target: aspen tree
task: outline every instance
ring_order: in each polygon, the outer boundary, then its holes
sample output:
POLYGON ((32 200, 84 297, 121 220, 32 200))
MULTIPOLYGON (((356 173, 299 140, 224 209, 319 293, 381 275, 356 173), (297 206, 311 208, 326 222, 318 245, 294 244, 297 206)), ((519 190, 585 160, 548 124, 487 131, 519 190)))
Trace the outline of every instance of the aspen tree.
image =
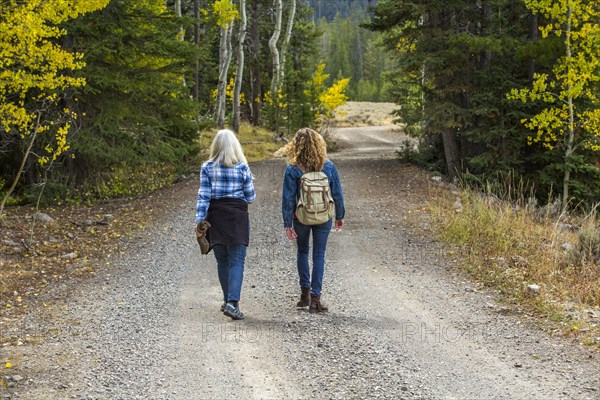
POLYGON ((217 24, 220 29, 219 64, 219 75, 217 91, 215 121, 218 128, 220 129, 224 127, 226 106, 226 89, 228 72, 232 56, 231 46, 231 40, 233 23, 239 16, 238 11, 233 3, 229 0, 217 0, 213 5, 214 12, 217 18, 217 24))
POLYGON ((564 157, 563 194, 563 207, 570 201, 569 192, 570 179, 573 169, 571 163, 574 154, 578 148, 585 148, 600 152, 600 99, 594 87, 600 79, 600 27, 598 23, 600 16, 600 3, 578 0, 551 1, 547 0, 524 0, 525 4, 533 13, 543 15, 548 21, 547 25, 539 27, 543 39, 553 34, 561 38, 565 53, 556 61, 551 74, 533 74, 533 85, 529 88, 512 90, 507 97, 525 102, 541 101, 547 106, 538 114, 522 121, 526 127, 534 131, 528 138, 529 144, 540 142, 549 150, 559 145, 564 157))
POLYGON ((247 23, 246 12, 246 5, 245 0, 239 0, 239 5, 240 19, 237 49, 237 66, 234 86, 233 101, 233 128, 236 133, 239 131, 240 119, 240 95, 243 75, 244 67, 244 42, 246 34, 246 27, 247 23))
POLYGON ((275 24, 273 34, 268 43, 272 58, 272 68, 273 74, 271 83, 270 96, 277 103, 278 95, 277 90, 279 86, 278 79, 280 75, 279 71, 280 69, 280 59, 279 52, 277 45, 281 32, 282 20, 282 0, 275 0, 275 24))
POLYGON ((58 45, 56 39, 63 37, 67 32, 58 26, 63 22, 102 8, 108 4, 108 0, 33 0, 25 2, 10 0, 1 2, 0 9, 0 130, 10 136, 17 136, 21 140, 29 142, 13 181, 0 202, 0 216, 2 214, 6 203, 18 183, 36 138, 41 134, 54 136, 52 143, 45 147, 46 154, 39 156, 38 161, 42 164, 55 159, 69 149, 68 135, 70 128, 69 120, 77 116, 69 110, 64 108, 61 113, 67 117, 65 123, 59 124, 45 118, 46 109, 58 104, 68 89, 85 85, 85 79, 70 76, 68 72, 83 68, 82 54, 67 51, 58 45))

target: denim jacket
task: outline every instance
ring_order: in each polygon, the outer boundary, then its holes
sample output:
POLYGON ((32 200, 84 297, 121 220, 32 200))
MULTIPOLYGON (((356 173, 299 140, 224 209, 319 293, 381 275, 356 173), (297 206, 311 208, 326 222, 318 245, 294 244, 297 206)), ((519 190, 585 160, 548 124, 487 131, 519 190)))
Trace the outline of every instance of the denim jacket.
MULTIPOLYGON (((293 216, 295 211, 298 199, 300 195, 300 179, 303 174, 299 167, 295 165, 288 165, 285 171, 283 187, 282 206, 282 214, 285 228, 292 227, 293 216)), ((335 206, 335 218, 339 220, 343 219, 345 215, 344 198, 338 172, 333 162, 327 160, 322 170, 327 175, 331 191, 335 206)))

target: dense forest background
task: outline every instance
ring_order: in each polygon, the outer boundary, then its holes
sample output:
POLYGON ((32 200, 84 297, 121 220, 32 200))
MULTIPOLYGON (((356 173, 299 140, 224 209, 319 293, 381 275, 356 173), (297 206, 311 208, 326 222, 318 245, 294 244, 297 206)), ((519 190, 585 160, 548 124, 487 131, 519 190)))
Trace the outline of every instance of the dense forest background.
POLYGON ((439 2, 435 0, 415 1, 379 0, 374 10, 371 28, 382 33, 385 46, 395 61, 394 72, 386 74, 392 98, 401 106, 396 114, 406 126, 406 132, 420 139, 420 150, 412 158, 471 184, 488 187, 513 196, 529 196, 533 193, 544 202, 561 196, 563 205, 596 204, 600 199, 598 144, 600 107, 598 102, 600 69, 600 5, 597 1, 579 0, 559 1, 511 0, 439 2))
POLYGON ((324 126, 335 108, 347 100, 397 102, 398 123, 419 142, 418 150, 409 146, 399 152, 407 159, 474 185, 495 187, 497 191, 531 193, 543 202, 561 195, 563 203, 592 205, 600 201, 599 106, 600 4, 589 0, 550 1, 520 0, 463 1, 337 0, 176 0, 8 1, 1 2, 0 159, 0 194, 5 204, 56 200, 83 201, 138 194, 171 182, 198 153, 200 132, 224 126, 258 126, 273 130, 275 138, 289 135, 302 126, 324 126))

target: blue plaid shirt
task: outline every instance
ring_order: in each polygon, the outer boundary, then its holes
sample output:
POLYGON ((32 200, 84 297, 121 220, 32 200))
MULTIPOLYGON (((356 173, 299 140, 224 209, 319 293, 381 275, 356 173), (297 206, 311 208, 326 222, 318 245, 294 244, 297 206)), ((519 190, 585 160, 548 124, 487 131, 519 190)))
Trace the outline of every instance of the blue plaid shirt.
POLYGON ((252 203, 256 197, 252 176, 249 165, 241 162, 232 167, 227 167, 221 164, 217 164, 213 161, 208 161, 202 165, 200 173, 200 188, 198 193, 196 211, 196 224, 204 220, 209 207, 210 201, 212 199, 234 198, 244 200, 248 203, 252 203))

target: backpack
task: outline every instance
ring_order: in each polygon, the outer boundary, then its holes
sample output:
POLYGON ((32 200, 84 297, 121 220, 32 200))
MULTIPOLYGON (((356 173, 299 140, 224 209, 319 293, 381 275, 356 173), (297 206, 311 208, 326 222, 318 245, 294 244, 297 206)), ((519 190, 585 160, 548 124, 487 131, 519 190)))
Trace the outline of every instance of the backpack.
POLYGON ((322 224, 333 218, 334 212, 334 202, 330 192, 329 182, 326 174, 322 172, 307 172, 302 175, 300 179, 300 196, 298 200, 295 214, 300 223, 307 225, 315 225, 322 224))

